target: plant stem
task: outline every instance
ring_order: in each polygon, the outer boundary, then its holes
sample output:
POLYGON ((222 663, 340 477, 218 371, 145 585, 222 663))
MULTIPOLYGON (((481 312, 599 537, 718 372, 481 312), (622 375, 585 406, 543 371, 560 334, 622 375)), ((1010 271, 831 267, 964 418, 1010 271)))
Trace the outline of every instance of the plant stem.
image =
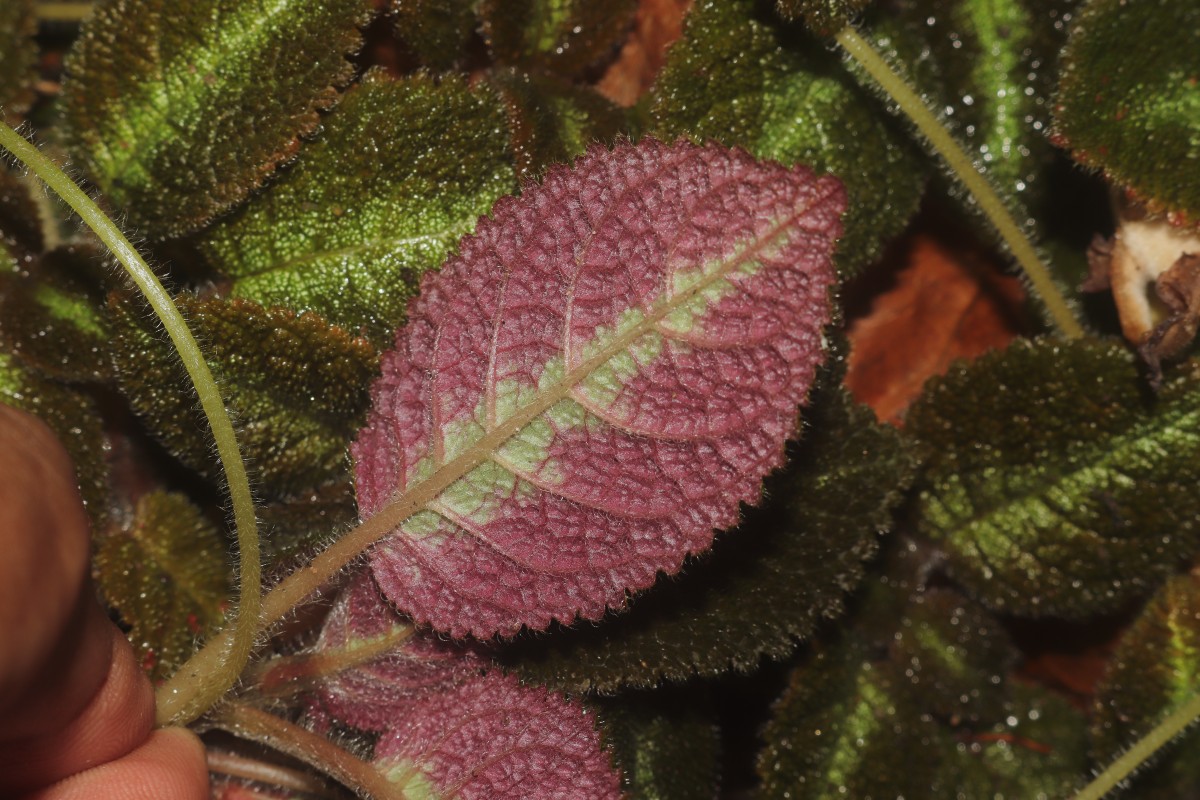
POLYGON ((1165 718, 1153 729, 1111 764, 1089 784, 1074 796, 1074 800, 1098 800, 1119 787, 1139 766, 1147 761, 1160 749, 1180 734, 1200 717, 1200 691, 1165 718))
POLYGON ((316 682, 381 657, 395 649, 412 636, 415 630, 411 625, 397 625, 384 634, 355 642, 353 646, 307 652, 294 655, 277 657, 249 668, 243 678, 243 683, 256 690, 260 696, 275 698, 286 696, 304 690, 316 682))
POLYGON ((157 690, 157 724, 185 724, 203 713, 230 689, 247 662, 260 626, 259 619, 262 601, 260 551, 254 504, 245 467, 239 450, 234 429, 218 387, 198 345, 183 318, 160 281, 116 225, 62 170, 11 127, 0 123, 0 146, 32 171, 82 218, 128 273, 166 329, 199 396, 201 407, 210 425, 227 482, 239 546, 240 600, 231 632, 210 669, 200 679, 189 703, 182 706, 169 702, 175 693, 173 679, 157 690))
POLYGON ((35 4, 35 14, 39 21, 54 22, 79 23, 91 16, 93 9, 93 2, 40 2, 35 4))
POLYGON ((331 786, 322 779, 309 773, 275 764, 265 762, 210 747, 206 749, 206 759, 209 772, 251 781, 269 786, 302 793, 307 796, 334 797, 331 786))
POLYGON ((1042 262, 1033 246, 1017 224, 1003 201, 984 173, 979 170, 953 136, 909 85, 887 62, 869 41, 860 36, 852 26, 846 26, 835 38, 850 57, 856 61, 909 118, 977 202, 980 209, 992 224, 1024 271, 1036 296, 1040 298, 1051 321, 1063 336, 1070 339, 1083 337, 1084 330, 1047 268, 1042 262))
POLYGON ((324 737, 269 713, 245 704, 231 703, 222 706, 212 719, 212 724, 242 738, 254 741, 295 757, 337 780, 353 790, 374 800, 403 799, 405 794, 402 786, 391 782, 373 765, 356 757, 324 737))

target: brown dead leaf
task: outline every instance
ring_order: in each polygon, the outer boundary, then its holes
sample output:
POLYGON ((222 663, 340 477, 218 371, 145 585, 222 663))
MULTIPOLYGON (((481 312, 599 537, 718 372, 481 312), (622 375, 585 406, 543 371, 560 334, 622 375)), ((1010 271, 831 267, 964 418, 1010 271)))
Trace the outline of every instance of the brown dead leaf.
POLYGON ((692 0, 641 0, 633 32, 617 58, 597 83, 597 90, 614 103, 626 107, 632 106, 653 83, 664 63, 668 46, 680 36, 683 20, 692 0))
POLYGON ((893 286, 877 296, 868 312, 853 322, 848 332, 851 345, 846 384, 853 396, 873 409, 880 420, 898 425, 911 402, 919 395, 927 378, 944 373, 955 359, 976 357, 991 349, 1003 347, 1025 328, 1024 290, 1017 278, 1004 274, 996 259, 973 243, 937 238, 927 232, 916 232, 901 244, 894 256, 901 266, 893 286))

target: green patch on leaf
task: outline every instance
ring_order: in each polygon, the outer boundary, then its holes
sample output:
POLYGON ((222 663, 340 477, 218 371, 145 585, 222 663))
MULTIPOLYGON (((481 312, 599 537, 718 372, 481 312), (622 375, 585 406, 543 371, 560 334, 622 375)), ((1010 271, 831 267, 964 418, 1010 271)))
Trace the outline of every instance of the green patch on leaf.
MULTIPOLYGON (((347 475, 346 447, 366 412, 368 387, 377 369, 377 355, 370 343, 326 322, 315 314, 263 308, 245 300, 203 299, 181 294, 175 301, 202 343, 208 361, 239 424, 239 445, 256 476, 259 491, 268 497, 283 497, 347 475)), ((207 429, 182 367, 166 339, 136 304, 118 299, 111 304, 115 329, 114 357, 122 390, 157 438, 181 461, 207 475, 217 475, 218 467, 208 442, 207 429)))
POLYGON ((873 2, 873 0, 775 0, 778 13, 787 20, 794 20, 802 18, 811 31, 822 36, 831 36, 849 24, 852 18, 873 2))
POLYGON ((34 36, 37 31, 37 23, 34 0, 5 0, 0 5, 0 75, 3 79, 0 83, 0 108, 3 117, 13 122, 28 109, 34 98, 33 84, 37 76, 36 67, 38 49, 34 36))
MULTIPOLYGON (((1095 693, 1091 728, 1093 754, 1097 762, 1106 765, 1133 743, 1145 735, 1164 717, 1195 695, 1200 682, 1200 579, 1192 573, 1171 578, 1156 594, 1123 636, 1095 693)), ((1157 762, 1136 776, 1132 784, 1136 797, 1193 797, 1200 789, 1200 734, 1194 728, 1171 746, 1157 762)))
POLYGON ((1055 109, 1055 131, 1080 163, 1103 170, 1114 184, 1132 191, 1155 210, 1170 213, 1200 223, 1200 184, 1193 166, 1200 161, 1200 54, 1195 35, 1200 28, 1200 4, 1157 0, 1129 3, 1122 0, 1092 0, 1084 4, 1076 16, 1064 54, 1055 109))
POLYGON ((630 800, 691 800, 716 797, 720 781, 720 739, 715 712, 702 694, 694 690, 684 691, 635 692, 599 701, 599 724, 606 744, 623 776, 624 797, 630 800))
POLYGON ((214 226, 201 240, 210 262, 232 279, 232 294, 261 304, 315 311, 336 324, 384 341, 401 322, 423 271, 439 266, 460 237, 469 232, 497 198, 518 188, 510 155, 505 112, 490 92, 468 88, 465 78, 449 76, 437 79, 421 74, 397 81, 376 70, 368 73, 324 122, 324 133, 281 178, 239 212, 214 226))
POLYGON ((474 8, 477 0, 392 0, 391 8, 396 20, 396 32, 421 60, 425 64, 437 69, 449 69, 462 57, 464 46, 477 24, 474 8))
POLYGON ((577 75, 613 56, 628 33, 638 6, 637 0, 613 0, 606 2, 591 0, 481 0, 478 7, 484 37, 495 59, 502 64, 545 69, 564 75, 577 75))
POLYGON ((1095 341, 1064 342, 1027 340, 958 367, 932 384, 909 414, 907 428, 923 441, 926 463, 920 500, 921 530, 944 551, 950 574, 991 607, 1019 614, 1079 617, 1110 609, 1148 590, 1194 550, 1200 503, 1195 491, 1200 471, 1195 455, 1200 443, 1200 384, 1194 376, 1175 381, 1153 401, 1127 352, 1120 345, 1095 341))
POLYGON ((94 561, 101 590, 130 629, 128 634, 142 665, 153 680, 168 677, 194 650, 195 641, 211 631, 223 618, 223 605, 231 592, 232 580, 226 557, 227 545, 216 526, 182 495, 156 491, 141 498, 131 520, 106 532, 99 541, 94 561))
POLYGON ((108 350, 111 338, 106 305, 108 274, 99 253, 90 247, 69 245, 46 253, 27 269, 10 277, 0 277, 0 339, 7 351, 49 376, 70 381, 105 381, 112 377, 112 366, 108 350))
POLYGON ((549 73, 527 73, 515 68, 499 68, 488 72, 488 82, 500 99, 508 114, 514 163, 521 178, 537 178, 549 164, 569 162, 596 141, 609 143, 628 129, 624 112, 589 87, 577 86, 549 73))
POLYGON ((98 4, 67 64, 70 78, 64 86, 65 121, 74 156, 80 159, 109 202, 128 213, 130 222, 148 236, 163 238, 192 231, 246 198, 283 162, 294 156, 302 137, 317 131, 318 112, 336 103, 336 89, 354 74, 346 56, 360 47, 359 28, 371 14, 365 0, 277 0, 269 5, 231 0, 164 4, 163 0, 132 0, 98 4))
POLYGON ((623 686, 654 686, 663 678, 678 681, 697 675, 714 675, 733 668, 744 672, 758 666, 763 655, 780 659, 793 651, 797 639, 809 636, 822 620, 841 613, 844 595, 858 584, 864 572, 863 561, 875 551, 877 535, 891 526, 891 510, 911 477, 913 465, 896 431, 876 424, 870 411, 854 404, 841 389, 821 393, 804 416, 808 427, 803 441, 792 447, 789 466, 767 482, 765 507, 750 511, 739 529, 718 538, 710 554, 685 566, 680 579, 663 584, 635 602, 632 610, 596 628, 581 628, 519 645, 506 654, 522 673, 563 688, 611 693, 623 686))
POLYGON ((74 464, 81 496, 94 529, 98 530, 106 523, 109 512, 108 469, 106 459, 107 447, 99 413, 91 399, 80 392, 40 377, 9 353, 0 353, 0 401, 37 416, 53 430, 71 457, 74 464))
POLYGON ((917 90, 939 111, 943 124, 952 132, 1005 196, 1029 209, 1033 205, 1054 151, 1046 135, 1050 122, 1050 97, 1056 76, 1057 55, 1066 39, 1066 22, 1078 0, 966 0, 947 4, 936 0, 918 0, 897 5, 881 18, 875 30, 882 46, 894 48, 917 90))
POLYGON ((745 0, 699 0, 687 19, 682 40, 672 46, 666 65, 648 100, 651 132, 667 140, 679 136, 743 146, 757 156, 833 172, 844 182, 850 202, 844 221, 845 232, 838 248, 837 262, 843 275, 852 275, 877 257, 884 243, 900 232, 916 209, 926 182, 923 162, 911 144, 885 118, 874 99, 864 94, 827 46, 815 40, 783 42, 783 33, 753 17, 754 4, 745 0))

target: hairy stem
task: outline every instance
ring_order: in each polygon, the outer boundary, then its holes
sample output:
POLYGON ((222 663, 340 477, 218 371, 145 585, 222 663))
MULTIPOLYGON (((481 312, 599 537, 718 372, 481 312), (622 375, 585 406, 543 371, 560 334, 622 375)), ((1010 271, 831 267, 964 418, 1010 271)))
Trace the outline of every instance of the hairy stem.
POLYGON ((0 146, 32 171, 79 215, 120 263, 148 301, 170 337, 197 392, 203 412, 210 425, 227 482, 239 546, 240 599, 234 623, 208 673, 190 678, 197 682, 185 703, 175 701, 180 689, 174 677, 160 688, 156 696, 158 725, 185 724, 201 715, 230 689, 247 662, 260 626, 261 596, 260 549, 254 505, 245 466, 239 450, 234 429, 218 387, 194 337, 165 288, 118 227, 62 170, 11 127, 0 123, 0 146))
POLYGON ((308 688, 319 681, 381 657, 395 649, 412 636, 415 630, 411 625, 398 625, 386 633, 363 641, 355 641, 354 646, 327 649, 288 656, 281 656, 256 665, 246 671, 243 682, 264 697, 276 698, 290 695, 308 688))
POLYGON ((890 66, 869 41, 860 36, 852 26, 848 26, 835 36, 846 53, 860 65, 913 123, 976 201, 980 209, 992 224, 1024 272, 1035 295, 1040 298, 1050 320, 1065 338, 1081 338, 1084 334, 1083 328, 1034 247, 1019 227, 1003 201, 984 173, 979 170, 953 136, 904 79, 890 66))
POLYGON ((41 2, 35 4, 35 13, 39 21, 54 22, 79 23, 91 16, 93 9, 93 2, 41 2))
POLYGON ((262 744, 297 758, 333 778, 362 795, 377 800, 403 800, 406 796, 402 786, 392 783, 373 765, 356 757, 324 737, 269 713, 245 704, 230 703, 221 707, 212 720, 213 725, 242 738, 262 744))
POLYGON ((209 772, 301 793, 308 797, 336 798, 341 794, 332 792, 332 785, 309 773, 209 747, 206 751, 206 759, 209 772))
POLYGON ((1163 720, 1110 765, 1088 785, 1075 795, 1074 800, 1098 800, 1116 789, 1141 765, 1149 760, 1156 752, 1178 736, 1200 717, 1200 691, 1163 719, 1163 720))

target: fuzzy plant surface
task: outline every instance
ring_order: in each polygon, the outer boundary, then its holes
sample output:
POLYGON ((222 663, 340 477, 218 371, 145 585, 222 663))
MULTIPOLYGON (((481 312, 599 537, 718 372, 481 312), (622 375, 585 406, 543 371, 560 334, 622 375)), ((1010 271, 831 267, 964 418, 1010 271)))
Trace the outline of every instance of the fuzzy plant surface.
POLYGON ((189 725, 202 736, 217 800, 868 798, 1194 798, 1200 682, 1197 574, 1200 459, 1195 248, 1200 181, 1196 2, 1093 0, 270 0, 104 0, 76 3, 4 0, 0 19, 0 401, 42 417, 71 453, 93 536, 92 583, 155 685, 158 725, 189 725), (1126 320, 1130 290, 1145 309, 1140 329, 1126 320))

